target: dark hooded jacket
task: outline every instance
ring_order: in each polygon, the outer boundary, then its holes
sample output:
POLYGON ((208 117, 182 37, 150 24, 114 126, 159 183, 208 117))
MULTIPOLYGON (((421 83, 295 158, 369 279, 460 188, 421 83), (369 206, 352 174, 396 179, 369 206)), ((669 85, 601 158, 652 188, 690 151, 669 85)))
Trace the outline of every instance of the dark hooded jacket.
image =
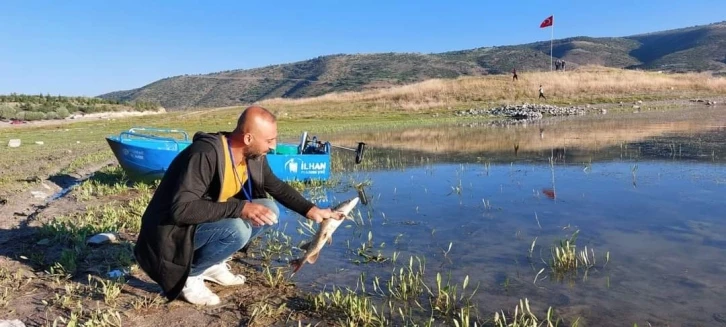
MULTIPOLYGON (((138 264, 150 277, 161 286, 166 297, 170 300, 176 299, 183 288, 190 271, 193 257, 194 236, 197 224, 213 222, 226 218, 241 217, 242 208, 248 202, 241 191, 226 202, 217 202, 223 180, 225 163, 224 150, 221 139, 228 132, 221 132, 213 134, 199 132, 194 135, 192 144, 178 154, 170 164, 142 217, 142 224, 134 252, 138 264)), ((264 198, 269 194, 284 206, 304 216, 315 205, 303 197, 297 191, 274 175, 265 156, 247 162, 252 188, 253 198, 264 198)))

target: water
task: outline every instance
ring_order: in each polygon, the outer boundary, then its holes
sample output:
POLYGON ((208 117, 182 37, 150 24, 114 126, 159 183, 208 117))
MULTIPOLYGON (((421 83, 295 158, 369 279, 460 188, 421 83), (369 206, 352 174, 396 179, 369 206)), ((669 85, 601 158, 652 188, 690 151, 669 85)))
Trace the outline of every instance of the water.
MULTIPOLYGON (((372 251, 390 258, 395 251, 406 261, 410 254, 426 258, 427 276, 450 272, 454 282, 461 283, 466 275, 480 287, 473 298, 482 318, 491 318, 495 310, 513 310, 520 298, 529 298, 533 311, 542 317, 550 305, 569 323, 577 319, 589 326, 675 325, 704 326, 726 325, 726 310, 722 305, 726 295, 726 150, 726 110, 721 109, 696 112, 692 110, 655 114, 569 118, 515 126, 493 126, 470 120, 464 124, 329 136, 337 143, 364 141, 370 146, 367 155, 369 166, 356 166, 342 158, 337 164, 346 168, 341 180, 368 181, 369 205, 359 205, 359 224, 349 224, 336 232, 333 245, 325 248, 318 262, 302 269, 295 279, 302 287, 317 291, 330 284, 354 287, 361 272, 388 280, 394 266, 391 262, 360 264, 356 250, 372 236, 372 251), (597 265, 586 272, 564 278, 549 272, 552 245, 579 230, 576 249, 593 249, 597 265), (531 257, 530 249, 536 237, 531 257)), ((331 190, 332 197, 341 200, 357 194, 353 189, 331 190)))

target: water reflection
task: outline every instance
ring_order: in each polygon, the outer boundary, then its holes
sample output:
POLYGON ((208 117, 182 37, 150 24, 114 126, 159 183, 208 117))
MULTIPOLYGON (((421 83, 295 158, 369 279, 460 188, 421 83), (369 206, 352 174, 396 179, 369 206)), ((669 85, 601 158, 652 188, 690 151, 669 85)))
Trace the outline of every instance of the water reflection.
POLYGON ((427 156, 434 160, 469 161, 484 158, 493 162, 520 160, 540 160, 551 157, 559 161, 594 161, 625 157, 668 158, 676 157, 702 159, 725 158, 726 146, 723 141, 726 134, 726 110, 722 109, 682 110, 667 112, 645 112, 637 114, 555 118, 521 124, 509 125, 498 122, 469 120, 460 123, 414 128, 356 132, 327 136, 336 144, 355 144, 359 141, 367 142, 369 148, 382 152, 388 149, 407 150, 413 156, 427 156))

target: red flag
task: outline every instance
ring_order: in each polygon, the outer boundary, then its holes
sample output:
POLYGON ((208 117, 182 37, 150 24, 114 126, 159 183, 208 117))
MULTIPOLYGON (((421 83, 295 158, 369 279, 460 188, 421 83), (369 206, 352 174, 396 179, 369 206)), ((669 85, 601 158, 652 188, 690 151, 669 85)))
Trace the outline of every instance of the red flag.
POLYGON ((547 18, 541 23, 540 28, 548 27, 553 25, 553 16, 550 16, 547 18))

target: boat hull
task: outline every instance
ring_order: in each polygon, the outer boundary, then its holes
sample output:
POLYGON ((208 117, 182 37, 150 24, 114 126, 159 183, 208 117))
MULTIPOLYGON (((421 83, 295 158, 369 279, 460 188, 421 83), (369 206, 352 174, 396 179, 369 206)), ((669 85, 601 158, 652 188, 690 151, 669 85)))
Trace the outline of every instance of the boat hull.
MULTIPOLYGON (((192 143, 185 134, 184 140, 146 135, 139 133, 142 129, 132 129, 115 136, 105 137, 117 160, 130 180, 137 181, 151 182, 162 178, 173 160, 178 154, 192 143)), ((283 181, 298 181, 329 180, 331 171, 329 146, 324 152, 311 154, 268 153, 267 158, 273 173, 283 181)), ((298 148, 295 144, 283 144, 278 144, 278 149, 285 149, 298 148)))
POLYGON ((182 141, 174 143, 155 140, 124 140, 112 137, 106 139, 119 164, 123 169, 130 180, 148 182, 161 179, 167 170, 173 159, 185 148, 192 143, 187 141, 182 141))

